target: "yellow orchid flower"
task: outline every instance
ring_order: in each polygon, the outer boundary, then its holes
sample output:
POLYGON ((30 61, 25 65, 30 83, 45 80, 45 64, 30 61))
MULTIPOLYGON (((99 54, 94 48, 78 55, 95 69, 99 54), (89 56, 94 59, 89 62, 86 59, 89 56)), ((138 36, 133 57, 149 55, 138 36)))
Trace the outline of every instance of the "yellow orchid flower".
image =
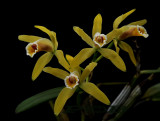
POLYGON ((79 65, 87 59, 97 51, 104 57, 108 59, 118 68, 123 71, 127 71, 126 70, 125 64, 122 59, 116 52, 111 49, 105 48, 101 48, 110 42, 117 36, 119 35, 119 30, 115 29, 106 35, 105 34, 101 34, 102 28, 102 19, 101 14, 98 14, 95 18, 93 22, 92 37, 92 38, 88 35, 80 28, 76 26, 73 27, 74 31, 89 45, 93 48, 85 48, 80 51, 75 57, 71 65, 74 67, 77 67, 75 66, 79 65))
POLYGON ((127 37, 140 36, 144 36, 142 37, 147 38, 149 36, 146 30, 143 26, 143 25, 147 23, 147 20, 145 19, 130 23, 130 24, 123 26, 120 28, 118 28, 118 27, 120 23, 136 10, 137 9, 134 9, 130 11, 124 14, 123 14, 115 19, 113 23, 113 30, 116 29, 116 30, 118 29, 120 34, 114 39, 114 43, 117 53, 119 53, 120 48, 129 54, 129 56, 133 64, 136 66, 136 60, 134 55, 133 50, 130 45, 123 41, 122 40, 129 38, 127 37))
MULTIPOLYGON (((90 82, 86 82, 85 80, 90 74, 96 66, 98 64, 94 62, 93 62, 88 65, 83 71, 81 74, 80 67, 78 67, 74 68, 70 65, 74 59, 72 56, 68 55, 66 55, 67 62, 64 57, 64 56, 61 56, 61 58, 59 58, 59 61, 62 66, 68 70, 66 71, 65 71, 61 69, 49 67, 46 67, 42 70, 45 72, 53 75, 63 80, 64 80, 65 86, 67 86, 63 88, 59 94, 55 102, 54 109, 54 111, 55 115, 59 115, 59 114, 63 108, 66 102, 74 93, 78 87, 79 87, 89 94, 96 98, 98 100, 105 104, 109 105, 110 103, 110 102, 106 95, 94 84, 90 82)), ((62 55, 63 55, 63 52, 61 50, 57 50, 59 54, 60 52, 61 54, 62 55)))
POLYGON ((20 35, 19 34, 18 39, 22 41, 28 42, 28 46, 27 44, 26 49, 27 55, 30 55, 28 56, 33 57, 36 53, 41 51, 45 51, 46 53, 41 56, 37 61, 33 70, 32 75, 32 80, 34 81, 39 75, 42 71, 45 66, 50 62, 53 56, 56 52, 58 45, 58 43, 56 37, 56 33, 52 31, 51 31, 46 28, 42 26, 35 26, 35 27, 48 34, 51 40, 49 40, 49 39, 36 36, 30 35, 20 35))

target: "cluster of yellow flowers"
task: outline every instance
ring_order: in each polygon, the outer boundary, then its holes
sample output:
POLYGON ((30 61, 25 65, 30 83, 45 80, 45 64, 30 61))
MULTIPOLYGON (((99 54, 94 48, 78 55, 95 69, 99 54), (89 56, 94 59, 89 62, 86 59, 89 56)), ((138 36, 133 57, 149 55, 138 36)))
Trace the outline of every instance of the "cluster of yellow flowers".
POLYGON ((77 88, 80 88, 97 99, 105 104, 109 105, 110 102, 106 95, 94 84, 88 81, 88 78, 90 74, 97 65, 97 62, 103 57, 108 59, 119 69, 126 72, 126 67, 124 61, 119 55, 119 50, 121 49, 127 52, 130 58, 134 65, 136 65, 136 60, 132 49, 130 45, 123 41, 125 39, 129 37, 136 36, 142 36, 146 38, 148 37, 147 32, 143 26, 148 21, 145 19, 130 23, 119 28, 119 25, 124 19, 135 11, 134 9, 116 18, 113 23, 113 30, 107 34, 101 34, 102 28, 102 17, 100 13, 94 18, 92 32, 92 38, 84 32, 84 30, 76 26, 73 27, 73 30, 92 48, 84 48, 74 57, 67 54, 65 57, 62 50, 58 50, 58 44, 55 32, 51 31, 46 28, 42 26, 34 26, 49 35, 50 39, 40 37, 31 35, 18 35, 18 39, 22 41, 29 42, 29 43, 26 47, 26 51, 28 56, 32 57, 38 52, 43 51, 47 52, 41 56, 36 63, 32 75, 32 80, 35 80, 39 76, 42 71, 53 75, 65 81, 65 86, 59 94, 55 102, 54 111, 55 115, 59 114, 64 106, 67 100, 73 95, 77 88), (58 60, 59 64, 63 66, 67 70, 63 70, 58 68, 46 67, 46 66, 51 60, 54 54, 58 60), (98 52, 102 55, 96 58, 83 69, 80 65, 82 63, 91 56, 97 52, 98 52), (110 49, 112 45, 115 45, 116 51, 110 49), (109 45, 109 46, 105 48, 105 45, 109 45))

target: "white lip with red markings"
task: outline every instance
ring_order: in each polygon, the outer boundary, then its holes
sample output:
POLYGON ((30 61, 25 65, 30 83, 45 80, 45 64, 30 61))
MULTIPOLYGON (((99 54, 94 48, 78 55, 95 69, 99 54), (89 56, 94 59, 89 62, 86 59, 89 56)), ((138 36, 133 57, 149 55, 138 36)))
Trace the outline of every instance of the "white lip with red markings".
POLYGON ((78 76, 73 73, 72 73, 68 76, 66 76, 66 78, 64 80, 66 87, 72 89, 76 87, 78 84, 79 86, 79 81, 78 76))
POLYGON ((100 47, 102 47, 106 44, 107 40, 107 36, 103 34, 100 34, 98 31, 94 36, 93 41, 97 47, 98 44, 98 47, 102 48, 100 47))

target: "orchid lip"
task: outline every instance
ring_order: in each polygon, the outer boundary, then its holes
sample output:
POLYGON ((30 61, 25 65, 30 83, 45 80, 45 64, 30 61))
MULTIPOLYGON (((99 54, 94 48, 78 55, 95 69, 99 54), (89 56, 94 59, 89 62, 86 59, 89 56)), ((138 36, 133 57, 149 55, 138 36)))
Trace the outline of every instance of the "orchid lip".
POLYGON ((76 87, 78 84, 79 86, 79 81, 78 76, 77 76, 73 73, 72 73, 68 76, 66 76, 65 80, 64 78, 65 85, 66 87, 72 89, 76 87))
POLYGON ((37 41, 36 42, 30 43, 26 46, 26 54, 30 56, 31 57, 32 57, 36 54, 38 50, 38 46, 37 41))
POLYGON ((107 40, 107 36, 103 34, 101 34, 98 32, 94 35, 93 42, 96 43, 94 44, 99 46, 97 47, 102 47, 106 44, 107 40))
POLYGON ((52 42, 49 40, 45 38, 42 38, 32 43, 29 43, 26 47, 27 56, 28 55, 31 57, 33 57, 36 53, 41 51, 52 52, 54 48, 52 42))
POLYGON ((144 27, 137 25, 137 27, 139 34, 144 35, 142 36, 146 38, 150 35, 148 35, 146 29, 144 27))
MULTIPOLYGON (((123 40, 129 37, 137 36, 141 36, 145 38, 147 38, 149 35, 146 30, 143 26, 135 25, 126 25, 128 26, 124 26, 124 28, 125 28, 123 33, 119 36, 119 40, 123 40)), ((123 26, 122 29, 123 30, 123 26)))

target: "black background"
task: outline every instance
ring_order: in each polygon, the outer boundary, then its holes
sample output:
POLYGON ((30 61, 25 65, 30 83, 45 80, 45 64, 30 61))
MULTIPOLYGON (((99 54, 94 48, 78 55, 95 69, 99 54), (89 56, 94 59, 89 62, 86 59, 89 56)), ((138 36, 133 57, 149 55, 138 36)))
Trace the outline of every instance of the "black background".
MULTIPOLYGON (((148 22, 145 26, 150 36, 146 39, 141 37, 133 38, 138 40, 139 45, 141 48, 141 69, 154 69, 158 67, 160 62, 159 55, 159 18, 158 14, 159 12, 157 3, 147 3, 147 1, 143 2, 129 1, 124 2, 120 1, 118 3, 115 1, 92 1, 91 3, 73 1, 75 2, 58 2, 52 1, 34 2, 24 1, 19 3, 5 3, 6 8, 2 10, 2 26, 4 26, 3 33, 3 40, 0 41, 5 43, 1 45, 1 55, 3 58, 3 65, 2 63, 3 75, 1 81, 6 83, 4 89, 2 85, 2 93, 4 96, 1 100, 5 102, 0 105, 4 106, 4 112, 6 121, 17 121, 40 120, 51 121, 55 119, 49 106, 48 103, 44 103, 34 108, 19 114, 15 114, 15 109, 18 104, 25 99, 33 95, 45 90, 64 85, 64 82, 48 74, 42 73, 35 82, 32 82, 31 77, 32 70, 36 61, 43 53, 43 52, 36 54, 33 59, 26 55, 25 47, 27 43, 18 40, 18 35, 24 34, 29 35, 35 35, 43 37, 48 37, 47 35, 34 27, 34 25, 41 25, 46 27, 51 30, 56 32, 59 45, 58 49, 63 50, 65 54, 69 54, 74 56, 83 48, 89 47, 73 30, 73 26, 78 26, 91 36, 93 21, 94 17, 99 13, 101 13, 103 20, 102 29, 102 33, 107 33, 111 31, 114 19, 120 15, 134 8, 138 9, 124 21, 120 26, 121 26, 134 21, 146 18, 148 22)), ((95 69, 93 81, 95 83, 106 81, 125 81, 130 80, 135 72, 135 69, 133 65, 130 61, 127 54, 123 52, 120 52, 123 58, 126 63, 127 69, 125 73, 120 71, 108 61, 106 59, 102 59, 99 63, 98 67, 95 69)), ((149 120, 150 117, 153 120, 157 119, 159 113, 155 110, 159 110, 158 102, 147 102, 136 107, 131 110, 124 116, 122 120, 149 120)), ((104 89, 112 102, 119 92, 123 87, 123 85, 119 86, 109 86, 104 89)), ((57 62, 56 58, 54 58, 49 65, 53 67, 60 67, 57 62)), ((80 114, 77 114, 78 119, 70 117, 71 121, 75 120, 79 120, 80 114)), ((129 43, 134 46, 136 45, 130 41, 129 43)), ((98 117, 97 120, 101 120, 102 117, 98 117)))

